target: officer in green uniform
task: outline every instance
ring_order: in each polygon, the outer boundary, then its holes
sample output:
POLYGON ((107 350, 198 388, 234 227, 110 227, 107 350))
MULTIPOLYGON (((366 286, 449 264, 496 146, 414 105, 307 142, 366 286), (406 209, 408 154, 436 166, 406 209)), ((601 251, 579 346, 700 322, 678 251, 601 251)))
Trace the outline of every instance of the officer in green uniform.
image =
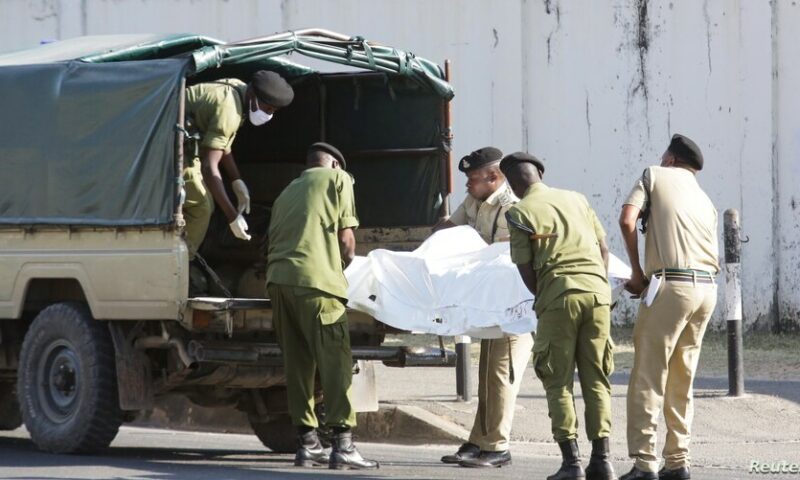
POLYGON ((205 236, 214 207, 214 201, 221 208, 234 235, 243 240, 249 240, 248 227, 243 215, 250 213, 250 197, 248 189, 242 180, 231 150, 236 133, 243 124, 246 112, 252 125, 260 126, 270 120, 275 111, 290 104, 294 96, 292 87, 277 73, 263 70, 255 73, 249 85, 233 78, 198 84, 186 89, 186 125, 190 135, 195 141, 186 143, 183 176, 186 195, 182 211, 186 222, 185 237, 191 260, 193 259, 205 236), (232 182, 231 187, 237 198, 237 207, 233 206, 225 190, 220 171, 220 165, 232 182))
POLYGON ((345 170, 345 158, 335 147, 325 143, 315 143, 308 149, 306 170, 283 190, 273 205, 269 230, 267 289, 273 308, 273 323, 283 354, 287 387, 289 412, 298 431, 298 449, 295 460, 297 466, 328 464, 331 469, 369 469, 378 467, 377 462, 363 459, 352 442, 351 429, 357 422, 350 398, 353 364, 346 311, 347 283, 343 270, 355 256, 355 230, 359 224, 355 207, 352 179, 345 170), (333 432, 333 449, 330 457, 324 452, 315 430, 319 425, 314 409, 314 384, 317 371, 325 400, 325 423, 333 432))
POLYGON ((583 195, 570 191, 550 188, 540 180, 545 168, 540 161, 527 153, 518 152, 504 157, 500 166, 515 194, 522 199, 507 214, 511 236, 511 257, 527 287, 535 296, 535 306, 538 322, 533 351, 534 370, 545 388, 554 437, 560 448, 563 460, 561 468, 547 480, 584 479, 616 479, 609 457, 609 438, 611 431, 611 390, 608 377, 613 369, 613 348, 610 336, 610 288, 607 278, 608 251, 605 242, 605 233, 596 215, 583 195), (573 377, 576 365, 585 402, 586 434, 592 442, 592 455, 585 474, 580 462, 577 440, 577 420, 573 394, 573 377))

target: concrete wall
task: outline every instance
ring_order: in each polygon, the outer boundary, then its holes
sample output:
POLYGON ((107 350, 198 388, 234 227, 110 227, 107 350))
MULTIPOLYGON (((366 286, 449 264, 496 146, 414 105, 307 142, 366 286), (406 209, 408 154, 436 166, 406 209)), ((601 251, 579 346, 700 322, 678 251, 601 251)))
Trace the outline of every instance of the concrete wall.
MULTIPOLYGON (((694 138, 703 148, 707 166, 698 178, 720 211, 720 229, 725 208, 741 209, 744 232, 751 239, 743 248, 744 315, 748 326, 800 328, 800 242, 800 220, 796 206, 800 199, 800 97, 795 91, 800 82, 799 45, 795 33, 800 25, 800 8, 795 0, 676 0, 670 1, 639 0, 283 0, 0 0, 0 46, 11 49, 35 45, 41 40, 87 34, 189 31, 231 40, 315 25, 384 42, 438 61, 453 60, 455 157, 491 143, 508 152, 524 148, 547 161, 549 183, 582 191, 590 198, 609 231, 612 250, 624 253, 615 222, 621 203, 644 167, 657 162, 672 133, 681 132, 694 138)), ((618 320, 629 318, 636 306, 630 301, 617 313, 618 320)), ((464 196, 463 178, 456 178, 455 202, 464 196)), ((725 315, 718 308, 717 323, 725 315)))

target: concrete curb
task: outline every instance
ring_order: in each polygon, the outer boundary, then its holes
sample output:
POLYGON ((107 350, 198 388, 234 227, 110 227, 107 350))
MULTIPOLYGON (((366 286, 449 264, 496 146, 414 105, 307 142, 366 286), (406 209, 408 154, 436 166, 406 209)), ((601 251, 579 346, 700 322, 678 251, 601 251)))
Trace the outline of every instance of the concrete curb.
POLYGON ((354 432, 359 439, 365 441, 415 445, 423 443, 433 444, 462 443, 468 439, 469 432, 460 426, 419 407, 405 405, 381 404, 377 412, 364 412, 358 414, 358 425, 354 432))
MULTIPOLYGON (((376 412, 362 412, 357 414, 358 425, 353 432, 359 441, 413 445, 420 444, 460 444, 467 440, 469 432, 460 426, 420 407, 382 403, 376 412)), ((133 426, 207 432, 253 434, 246 415, 232 407, 208 408, 195 405, 183 397, 175 396, 163 401, 152 411, 148 412, 141 418, 134 422, 133 426)))

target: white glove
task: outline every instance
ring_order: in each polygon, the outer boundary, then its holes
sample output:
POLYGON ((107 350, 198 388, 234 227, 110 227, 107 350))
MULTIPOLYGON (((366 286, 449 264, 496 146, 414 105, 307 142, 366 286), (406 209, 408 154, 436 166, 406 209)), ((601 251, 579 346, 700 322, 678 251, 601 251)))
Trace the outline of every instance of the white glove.
POLYGON ((247 233, 248 227, 247 223, 241 214, 239 214, 234 221, 229 224, 229 226, 235 237, 244 240, 250 240, 251 236, 247 233))
POLYGON ((249 191, 245 183, 241 179, 237 179, 232 182, 232 188, 234 193, 237 198, 238 205, 237 210, 239 214, 245 213, 250 215, 250 196, 249 191))

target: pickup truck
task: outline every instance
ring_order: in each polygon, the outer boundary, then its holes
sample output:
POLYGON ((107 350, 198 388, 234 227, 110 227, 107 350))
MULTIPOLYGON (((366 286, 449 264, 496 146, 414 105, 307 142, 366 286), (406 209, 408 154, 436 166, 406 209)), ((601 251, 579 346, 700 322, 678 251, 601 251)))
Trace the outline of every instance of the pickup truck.
MULTIPOLYGON (((274 452, 294 449, 287 410, 282 360, 271 325, 271 307, 265 291, 267 232, 272 201, 303 168, 305 149, 315 141, 328 141, 343 150, 355 182, 357 207, 362 226, 357 233, 359 255, 376 248, 412 250, 429 234, 431 226, 448 211, 448 197, 452 189, 450 103, 453 93, 444 68, 410 53, 326 30, 312 29, 229 43, 197 35, 125 35, 80 37, 0 56, 0 160, 0 425, 0 429, 13 429, 24 423, 34 443, 43 450, 61 453, 94 451, 108 446, 123 423, 132 421, 166 395, 182 395, 204 407, 235 407, 247 413, 256 435, 274 452), (295 101, 265 127, 242 126, 232 149, 252 197, 249 243, 233 237, 217 211, 200 251, 211 272, 207 296, 189 297, 190 267, 184 236, 182 174, 185 146, 184 101, 187 85, 233 77, 247 81, 254 71, 273 70, 287 78, 295 89, 295 101), (314 68, 290 60, 302 54, 314 68)), ((371 360, 394 366, 453 366, 453 352, 382 345, 386 335, 397 332, 363 313, 350 312, 355 384, 370 386, 371 360)))

